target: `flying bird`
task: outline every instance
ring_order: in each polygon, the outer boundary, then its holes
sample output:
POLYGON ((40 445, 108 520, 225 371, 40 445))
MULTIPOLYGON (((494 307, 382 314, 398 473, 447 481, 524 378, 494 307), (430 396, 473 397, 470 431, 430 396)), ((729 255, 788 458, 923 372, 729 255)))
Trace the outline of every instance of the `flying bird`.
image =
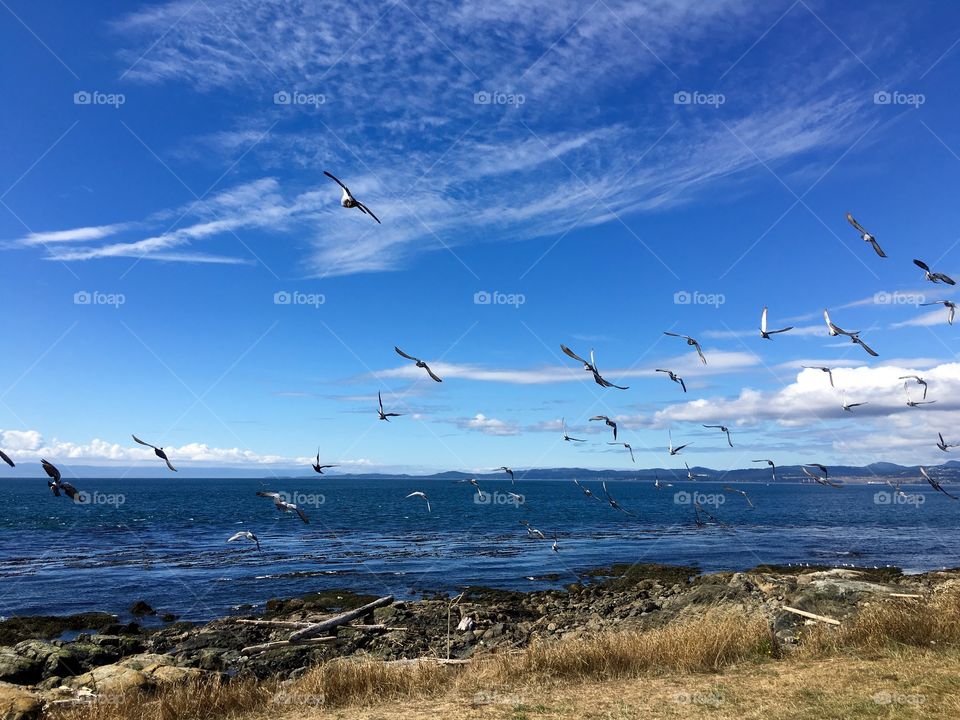
POLYGON ((948 497, 954 500, 959 499, 955 496, 945 491, 939 482, 931 477, 923 466, 920 466, 920 471, 922 475, 934 489, 944 494, 948 497))
POLYGON ((607 416, 603 415, 600 415, 589 418, 589 421, 598 421, 602 420, 607 426, 612 428, 614 440, 618 439, 617 438, 617 423, 612 420, 607 416))
POLYGON ((499 469, 506 473, 510 476, 512 485, 515 484, 515 475, 513 470, 505 466, 501 466, 499 469))
POLYGON ((11 458, 4 452, 0 449, 0 459, 11 467, 15 467, 15 464, 11 458))
POLYGON ((667 369, 657 369, 654 371, 667 374, 670 380, 680 385, 685 393, 687 392, 683 378, 681 377, 671 370, 667 369))
POLYGON ((700 345, 698 341, 691 337, 685 335, 664 331, 664 335, 682 338, 686 340, 687 345, 695 348, 703 364, 706 365, 707 361, 700 345))
POLYGON ((415 491, 405 496, 405 499, 413 497, 418 497, 423 499, 426 503, 427 508, 428 512, 432 512, 430 501, 425 493, 421 491, 415 491))
POLYGON ((836 336, 843 335, 849 337, 852 343, 860 345, 867 353, 874 357, 879 355, 860 338, 861 331, 850 332, 842 329, 831 321, 828 311, 824 309, 824 317, 830 336, 836 336))
POLYGON ((156 456, 164 461, 170 470, 176 472, 177 470, 172 465, 162 447, 157 447, 140 439, 136 435, 132 435, 133 440, 139 444, 152 448, 154 451, 156 456))
POLYGON ((941 433, 938 433, 939 441, 936 446, 944 452, 948 452, 950 448, 958 446, 954 444, 946 444, 941 433))
POLYGON ((456 481, 458 483, 469 483, 477 490, 478 498, 482 501, 484 497, 484 494, 477 481, 474 477, 469 479, 464 479, 456 481))
MULTIPOLYGON (((913 379, 919 386, 920 384, 923 388, 923 399, 926 400, 928 387, 928 383, 921 377, 916 375, 900 376, 898 379, 906 381, 913 379)), ((904 382, 904 387, 906 388, 908 382, 904 382)))
POLYGON ((668 448, 670 456, 676 455, 682 450, 686 447, 693 443, 687 443, 678 447, 674 447, 672 443, 672 431, 668 430, 669 444, 669 448, 668 448))
POLYGON ((739 494, 744 497, 750 507, 754 509, 754 505, 746 492, 746 491, 734 488, 728 486, 724 486, 724 490, 730 492, 739 494))
POLYGON ((635 516, 635 514, 627 510, 618 504, 614 499, 609 493, 607 489, 605 479, 602 483, 602 486, 607 499, 611 507, 624 513, 629 516, 635 516))
POLYGON ((847 220, 861 235, 861 239, 866 242, 870 243, 877 255, 885 259, 887 256, 876 241, 875 237, 865 230, 853 217, 849 212, 845 215, 847 220))
POLYGON ((729 446, 732 448, 733 446, 730 434, 729 427, 722 425, 703 425, 704 428, 713 429, 718 429, 726 434, 729 446))
POLYGON ((566 346, 561 344, 561 350, 568 356, 582 363, 585 371, 591 372, 596 383, 603 387, 611 387, 623 390, 630 389, 627 387, 616 385, 603 378, 599 372, 596 364, 594 351, 591 349, 589 362, 579 356, 566 346))
POLYGON ((789 326, 782 329, 774 330, 768 330, 767 318, 768 316, 768 309, 765 305, 762 312, 761 319, 760 334, 763 339, 772 339, 771 335, 783 333, 793 329, 793 326, 789 326))
POLYGON ((847 402, 845 392, 844 390, 842 393, 842 409, 847 412, 853 412, 853 408, 868 404, 867 402, 851 403, 847 402))
POLYGON ((312 466, 315 472, 319 474, 323 474, 323 470, 338 467, 338 465, 321 465, 319 455, 319 448, 316 458, 316 462, 312 466))
MULTIPOLYGON (((840 488, 840 485, 827 479, 826 474, 823 476, 818 475, 809 471, 806 466, 801 466, 801 470, 809 477, 819 484, 836 488, 840 488)), ((811 466, 815 466, 825 470, 824 466, 815 464, 811 466)))
POLYGON ((58 468, 44 459, 41 462, 43 468, 47 475, 52 479, 48 481, 48 485, 55 497, 60 497, 62 493, 75 502, 81 501, 82 497, 73 485, 67 481, 63 480, 60 472, 58 468))
POLYGON ((378 403, 379 407, 378 412, 379 419, 383 421, 389 421, 389 417, 398 417, 402 415, 398 413, 385 413, 384 410, 381 393, 382 392, 378 391, 378 403))
POLYGON ((761 459, 757 460, 751 460, 751 462, 760 462, 767 463, 771 469, 772 475, 772 480, 776 483, 776 466, 773 460, 766 459, 761 459))
POLYGON ((305 513, 297 504, 285 501, 282 495, 276 492, 258 491, 255 495, 271 499, 278 510, 282 512, 286 513, 294 511, 306 525, 310 522, 308 517, 305 513))
POLYGON ((555 532, 553 538, 552 548, 551 548, 553 552, 557 552, 559 551, 557 535, 555 532))
POLYGON ((692 471, 688 464, 685 461, 685 465, 687 472, 687 479, 690 481, 696 481, 697 478, 707 478, 707 475, 694 473, 692 471))
POLYGON ((240 540, 247 540, 256 544, 257 550, 262 553, 259 541, 256 535, 249 531, 239 531, 226 540, 228 543, 240 540))
POLYGON ((414 361, 417 367, 420 368, 425 369, 429 376, 436 382, 442 382, 442 379, 436 375, 424 361, 410 355, 395 346, 395 351, 401 356, 409 360, 414 361))
POLYGON ((920 306, 929 306, 937 304, 943 304, 948 311, 948 324, 952 325, 954 322, 957 305, 953 302, 949 300, 940 300, 924 303, 920 303, 920 306))
POLYGON ((600 498, 589 489, 581 485, 577 479, 572 480, 576 486, 583 492, 585 496, 589 497, 602 502, 600 498))
POLYGON ((937 400, 925 401, 913 401, 910 396, 908 388, 905 383, 904 388, 907 400, 906 403, 908 407, 918 407, 922 405, 930 404, 934 404, 937 400))
POLYGON ((379 225, 382 222, 362 203, 355 198, 347 186, 336 177, 327 171, 324 171, 324 174, 338 184, 342 188, 343 192, 341 200, 341 206, 345 208, 357 208, 374 219, 379 225))
POLYGON ((928 265, 922 261, 914 258, 913 263, 924 271, 925 277, 928 280, 933 283, 937 283, 942 282, 952 286, 956 284, 954 280, 945 274, 937 272, 932 272, 928 265))
POLYGON ((546 538, 544 534, 539 530, 531 526, 530 522, 526 520, 520 520, 519 523, 525 526, 527 532, 530 537, 541 540, 545 540, 546 538))
POLYGON ((658 490, 664 487, 673 487, 672 483, 661 483, 658 475, 659 474, 655 475, 655 480, 654 487, 658 490))
POLYGON ((807 369, 812 369, 819 370, 828 374, 831 387, 835 387, 833 378, 832 373, 832 369, 828 367, 816 366, 801 366, 802 368, 807 369))
POLYGON ((562 420, 563 437, 564 441, 581 442, 585 442, 585 439, 579 439, 572 437, 568 435, 564 418, 562 420))
POLYGON ((630 453, 632 463, 635 462, 634 454, 632 448, 632 447, 629 443, 621 442, 609 442, 606 444, 613 445, 621 445, 626 448, 630 453))

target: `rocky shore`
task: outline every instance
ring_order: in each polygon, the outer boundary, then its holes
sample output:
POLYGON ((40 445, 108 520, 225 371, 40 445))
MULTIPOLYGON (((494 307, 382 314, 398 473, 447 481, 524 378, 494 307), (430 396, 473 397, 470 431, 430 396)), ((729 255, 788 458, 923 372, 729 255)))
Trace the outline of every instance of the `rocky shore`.
MULTIPOLYGON (((197 625, 176 621, 152 628, 135 621, 120 623, 116 617, 98 612, 66 617, 11 618, 0 623, 0 718, 22 720, 40 717, 45 707, 86 701, 97 695, 149 689, 205 677, 295 678, 311 666, 330 658, 364 655, 389 661, 427 657, 465 659, 484 653, 524 647, 536 640, 550 641, 612 631, 658 627, 675 619, 693 617, 719 604, 766 616, 780 650, 789 652, 812 620, 796 611, 841 621, 863 605, 892 594, 926 596, 960 584, 960 569, 906 576, 895 569, 869 569, 761 566, 746 572, 701 574, 694 568, 648 565, 603 568, 565 589, 522 593, 484 588, 470 588, 458 599, 445 596, 396 601, 372 611, 360 624, 339 626, 326 641, 253 652, 244 649, 289 638, 292 628, 368 604, 376 598, 345 591, 327 591, 292 599, 268 601, 263 612, 236 615, 197 625)), ((154 612, 145 602, 137 609, 142 615, 154 612)))

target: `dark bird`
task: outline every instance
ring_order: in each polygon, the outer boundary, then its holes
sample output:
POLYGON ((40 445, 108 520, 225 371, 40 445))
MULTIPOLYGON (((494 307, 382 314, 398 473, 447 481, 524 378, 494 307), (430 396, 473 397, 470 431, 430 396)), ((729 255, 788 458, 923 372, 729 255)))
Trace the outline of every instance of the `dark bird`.
POLYGON ((776 483, 776 466, 773 460, 766 459, 761 459, 757 460, 751 460, 751 462, 757 462, 766 463, 771 468, 772 476, 772 480, 776 483))
POLYGON ((305 524, 309 524, 309 519, 302 509, 295 504, 284 500, 284 498, 280 493, 261 491, 257 491, 257 496, 268 498, 272 500, 279 511, 286 513, 292 511, 296 513, 305 524))
POLYGON ((0 459, 11 467, 15 467, 15 464, 9 456, 4 452, 0 449, 0 459))
POLYGON ((590 421, 603 421, 607 426, 612 428, 614 440, 618 439, 617 438, 617 423, 612 420, 607 416, 603 415, 600 415, 589 418, 590 421))
POLYGON ((687 443, 678 447, 674 447, 672 443, 672 431, 668 430, 669 445, 668 450, 670 455, 672 456, 677 454, 686 447, 693 443, 687 443))
POLYGON ((338 184, 342 188, 343 192, 341 200, 341 205, 345 208, 357 208, 374 219, 379 225, 382 222, 362 203, 357 200, 346 185, 328 171, 324 171, 324 174, 338 184))
POLYGON ((48 484, 54 496, 61 497, 61 492, 73 501, 78 502, 82 501, 81 495, 71 483, 62 479, 61 474, 58 468, 42 458, 41 463, 44 470, 51 479, 48 484))
POLYGON ((718 429, 726 434, 729 446, 732 448, 733 446, 729 429, 727 426, 721 425, 703 425, 704 428, 711 429, 718 429))
POLYGON ((846 218, 851 225, 861 234, 861 239, 866 242, 870 243, 877 255, 883 258, 888 257, 881 248, 874 237, 861 226, 853 217, 850 213, 846 213, 846 218))
POLYGON ((618 504, 616 500, 610 495, 607 489, 605 481, 602 481, 602 486, 608 502, 611 507, 624 513, 629 516, 635 516, 635 514, 627 510, 618 504))
POLYGON ((258 539, 256 535, 249 531, 239 531, 225 541, 229 543, 240 540, 247 540, 256 544, 257 551, 262 553, 261 547, 258 539))
POLYGON ((914 258, 913 263, 924 271, 926 279, 934 283, 942 282, 952 286, 956 284, 954 280, 945 274, 937 272, 932 272, 928 265, 922 261, 914 258))
POLYGON ((632 462, 635 462, 634 455, 632 447, 629 443, 621 442, 608 442, 609 445, 621 445, 629 450, 632 462))
POLYGON ((136 435, 132 435, 133 440, 139 444, 152 448, 154 451, 156 456, 164 461, 170 470, 176 472, 177 470, 172 465, 162 447, 159 448, 141 440, 136 435))
POLYGON ((585 442, 585 439, 579 439, 572 437, 568 435, 564 418, 562 420, 563 437, 564 441, 573 442, 585 442))
POLYGON ((746 491, 741 490, 727 486, 724 486, 724 490, 730 492, 739 494, 744 497, 750 507, 753 508, 754 506, 746 491))
POLYGON ((581 485, 577 479, 572 480, 581 490, 584 494, 586 496, 602 502, 602 500, 591 491, 587 488, 581 485))
MULTIPOLYGON (((928 387, 928 383, 922 377, 915 375, 910 375, 906 376, 901 376, 897 379, 905 380, 903 381, 913 380, 919 385, 923 387, 923 399, 926 400, 928 387)), ((906 389, 907 384, 905 381, 904 386, 906 389)))
POLYGON ((515 484, 515 475, 513 470, 505 466, 501 466, 499 469, 506 473, 510 476, 512 485, 515 484))
POLYGON ((703 364, 706 365, 707 361, 700 345, 698 341, 691 337, 685 335, 664 331, 665 336, 679 337, 685 339, 688 346, 691 346, 695 348, 703 364))
POLYGON ((805 369, 812 369, 819 370, 828 374, 831 387, 835 387, 833 378, 832 373, 832 369, 828 367, 808 366, 801 366, 805 369))
POLYGON ((316 458, 316 462, 312 466, 315 471, 319 474, 323 474, 323 470, 338 467, 338 465, 321 465, 319 457, 319 448, 316 458))
POLYGON ((389 421, 389 417, 398 417, 402 415, 398 413, 385 413, 382 401, 382 397, 380 391, 378 391, 378 406, 379 404, 378 413, 379 419, 383 421, 389 421))
POLYGON ((930 476, 925 468, 921 466, 920 469, 921 474, 934 489, 944 494, 948 497, 955 500, 959 499, 955 496, 945 491, 939 482, 930 476))
POLYGON ((948 324, 952 325, 954 322, 957 305, 953 302, 949 300, 940 300, 924 303, 920 303, 921 306, 929 306, 937 304, 943 304, 948 311, 948 324))
POLYGON ((670 380, 681 385, 683 392, 687 392, 683 378, 678 375, 674 372, 670 370, 666 369, 656 369, 656 372, 665 373, 667 374, 670 380))
POLYGON ((603 387, 611 387, 623 390, 630 389, 627 387, 616 385, 603 378, 599 372, 596 364, 594 351, 591 348, 589 362, 579 356, 566 346, 561 344, 561 350, 568 356, 582 363, 585 371, 591 372, 596 383, 603 387))
POLYGON ((406 353, 397 347, 395 345, 395 351, 401 356, 407 359, 414 361, 417 367, 420 368, 425 369, 429 376, 436 382, 442 382, 442 379, 435 374, 425 362, 406 353))
POLYGON ((762 312, 761 319, 760 334, 763 339, 772 339, 771 335, 783 333, 793 329, 793 326, 789 326, 782 329, 774 330, 768 330, 767 320, 768 310, 765 305, 762 312))

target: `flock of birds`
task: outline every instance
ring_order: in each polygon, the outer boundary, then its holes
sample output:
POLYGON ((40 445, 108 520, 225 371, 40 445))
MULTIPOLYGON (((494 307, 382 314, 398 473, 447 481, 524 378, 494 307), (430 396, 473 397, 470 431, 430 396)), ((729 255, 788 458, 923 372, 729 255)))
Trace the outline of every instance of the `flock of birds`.
MULTIPOLYGON (((48 485, 54 497, 65 496, 77 502, 83 502, 83 493, 63 478, 59 468, 42 458, 41 466, 49 478, 48 485)), ((907 405, 911 407, 932 404, 937 400, 927 400, 928 382, 919 375, 902 376, 907 405), (911 384, 923 389, 922 400, 914 400, 909 392, 911 384)), ((565 355, 581 364, 599 386, 621 390, 630 389, 607 380, 599 371, 594 351, 590 350, 588 361, 562 343, 559 348, 565 355)), ((304 523, 311 522, 304 510, 282 493, 259 490, 255 495, 271 500, 278 512, 296 515, 304 523)), ((605 480, 601 483, 603 498, 574 478, 574 483, 588 499, 606 503, 614 510, 632 517, 636 514, 625 508, 610 494, 605 480)), ((859 331, 847 331, 835 324, 825 308, 823 315, 829 335, 847 337, 872 357, 879 354, 864 342, 859 331)), ((342 189, 341 207, 356 208, 380 224, 379 218, 353 195, 349 188, 330 172, 323 172, 342 189)), ((800 468, 810 481, 837 489, 843 486, 829 478, 829 468, 819 463, 807 463, 800 468)), ((624 447, 635 463, 633 447, 618 438, 618 423, 607 415, 595 415, 588 420, 602 423, 612 430, 612 440, 606 444, 624 447)), ((926 281, 954 286, 956 281, 944 273, 934 271, 923 261, 914 258, 913 263, 922 270, 926 281)), ((848 213, 845 218, 882 259, 888 257, 874 237, 848 213)), ((773 340, 774 336, 794 330, 792 326, 771 330, 768 325, 768 308, 764 307, 761 314, 759 332, 761 339, 773 340)), ((425 361, 395 347, 395 353, 422 369, 433 382, 444 382, 425 361)), ((694 337, 674 332, 663 332, 667 336, 679 338, 695 350, 702 364, 707 365, 707 358, 700 343, 694 337)), ((151 448, 171 472, 178 472, 163 449, 132 435, 134 443, 151 448)), ((697 502, 693 502, 696 526, 701 527, 708 521, 723 525, 697 502)), ((687 388, 684 378, 671 369, 658 367, 654 372, 663 374, 686 394, 687 388)), ((959 498, 947 492, 925 467, 920 467, 921 476, 932 488, 954 500, 959 498)), ((259 538, 251 531, 243 530, 229 537, 226 542, 248 541, 261 550, 259 538)), ((382 422, 401 417, 400 413, 385 411, 382 396, 378 391, 377 415, 382 422)), ((943 304, 948 312, 947 322, 953 325, 957 306, 950 300, 938 300, 921 305, 943 304)), ((704 428, 717 430, 724 435, 729 448, 734 447, 729 427, 723 424, 704 424, 704 428)), ((530 538, 546 541, 546 535, 526 520, 520 520, 530 538)), ((432 512, 431 501, 425 492, 418 490, 405 495, 405 499, 415 498, 423 501, 427 512, 432 512)), ((668 430, 668 452, 671 457, 677 455, 693 443, 673 445, 672 432, 668 430)), ((867 402, 847 402, 846 390, 841 390, 842 409, 848 413, 867 402)), ((583 443, 585 439, 573 437, 568 433, 565 419, 561 419, 562 439, 566 442, 583 443)), ((321 464, 319 449, 312 469, 319 474, 338 465, 321 464)), ((770 467, 772 480, 777 481, 777 466, 772 459, 758 459, 751 462, 765 464, 770 467)), ((724 490, 741 495, 751 509, 755 506, 745 490, 724 486, 724 490)), ((476 478, 456 481, 471 484, 482 501, 485 496, 476 478)), ((946 443, 941 433, 936 447, 945 452, 960 445, 946 443)), ((835 388, 832 368, 803 366, 827 373, 831 387, 835 388)), ((687 480, 694 481, 708 476, 695 473, 685 462, 687 480)), ((512 486, 517 482, 512 468, 503 466, 497 469, 510 476, 512 486)), ((0 460, 15 468, 14 461, 0 448, 0 460)), ((654 488, 659 489, 673 486, 655 477, 654 488)), ((906 496, 900 485, 888 482, 898 496, 906 496)), ((524 496, 509 491, 508 495, 520 505, 524 496)), ((553 533, 552 551, 559 552, 557 534, 553 533)))

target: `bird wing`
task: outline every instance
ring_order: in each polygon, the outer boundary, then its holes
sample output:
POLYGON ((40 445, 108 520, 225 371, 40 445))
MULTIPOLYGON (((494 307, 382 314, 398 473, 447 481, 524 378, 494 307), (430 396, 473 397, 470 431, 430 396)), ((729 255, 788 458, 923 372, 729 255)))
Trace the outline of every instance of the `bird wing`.
POLYGON ((886 258, 887 256, 878 243, 875 238, 870 237, 869 241, 871 245, 879 257, 886 258))
POLYGON ((226 542, 233 542, 237 540, 243 539, 246 537, 245 533, 241 531, 228 538, 226 542))
POLYGON ((927 272, 931 271, 928 265, 922 261, 918 259, 914 259, 913 262, 915 265, 927 272))
POLYGON ((434 381, 438 382, 443 382, 441 378, 435 374, 429 366, 424 363, 425 368, 428 374, 434 381))
POLYGON ((382 397, 380 391, 378 391, 378 401, 380 412, 383 413, 383 408, 382 397))
POLYGON ((276 500, 280 499, 280 495, 278 493, 274 492, 261 491, 257 491, 256 494, 257 496, 269 498, 276 501, 276 500))
POLYGON ((562 352, 568 356, 584 364, 588 364, 587 361, 582 358, 575 353, 568 347, 563 344, 560 345, 562 352))
POLYGON ((9 456, 0 449, 0 458, 11 467, 15 467, 15 463, 11 460, 9 456))
POLYGON ((164 462, 165 460, 166 466, 172 471, 177 473, 177 469, 173 466, 168 458, 164 457, 164 462))
POLYGON ((934 274, 945 283, 951 285, 956 285, 956 282, 951 278, 945 274, 937 272, 939 273, 934 274))
POLYGON ((353 195, 352 194, 347 186, 331 173, 327 171, 323 171, 326 176, 331 179, 335 182, 343 189, 349 194, 353 195))
POLYGON ((681 451, 683 449, 693 443, 686 443, 688 444, 681 445, 675 448, 674 447, 674 452, 677 453, 681 451))
POLYGON ((697 341, 693 340, 692 341, 700 358, 704 365, 706 365, 707 361, 700 345, 697 341))
POLYGON ((665 331, 664 330, 664 334, 668 336, 684 338, 690 340, 689 336, 686 336, 681 334, 665 331))
POLYGON ((847 221, 856 229, 862 233, 868 234, 866 230, 856 221, 850 213, 847 213, 846 216, 847 221))
POLYGON ((72 500, 77 500, 79 496, 79 493, 75 487, 68 482, 64 481, 60 483, 60 489, 72 500))
POLYGON ((418 358, 416 358, 402 351, 399 347, 395 346, 396 353, 405 358, 417 362, 419 362, 418 358))
POLYGON ((44 459, 42 459, 41 463, 44 470, 50 478, 51 477, 55 482, 59 482, 61 478, 61 474, 59 470, 55 466, 44 459))
POLYGON ((768 308, 765 306, 763 309, 761 317, 761 332, 766 333, 767 329, 768 308))
POLYGON ((293 508, 302 521, 306 524, 310 522, 308 517, 302 509, 295 505, 294 504, 293 508))
POLYGON ((135 435, 132 435, 133 440, 139 444, 155 449, 157 449, 156 446, 155 446, 140 439, 135 435))
POLYGON ((683 390, 686 394, 687 391, 684 380, 680 377, 678 376, 679 383, 680 383, 683 390))
POLYGON ((858 344, 870 355, 874 357, 878 357, 878 353, 870 347, 862 340, 858 337, 852 337, 853 341, 858 344))
POLYGON ((786 332, 793 329, 793 326, 789 326, 782 329, 768 331, 767 335, 768 334, 777 334, 786 332))
POLYGON ((371 216, 378 224, 382 224, 378 217, 363 204, 358 201, 356 201, 357 206, 363 211, 371 216))

